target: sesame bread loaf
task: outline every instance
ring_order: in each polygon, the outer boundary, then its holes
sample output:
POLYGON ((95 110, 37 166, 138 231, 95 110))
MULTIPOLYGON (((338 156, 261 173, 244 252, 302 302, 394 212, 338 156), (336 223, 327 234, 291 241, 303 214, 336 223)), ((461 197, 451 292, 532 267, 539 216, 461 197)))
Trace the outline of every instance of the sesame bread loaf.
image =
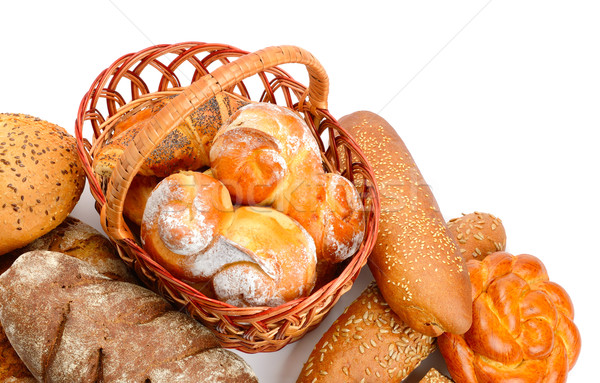
POLYGON ((474 212, 469 214, 464 214, 460 217, 452 219, 447 223, 450 231, 454 236, 458 245, 460 251, 466 261, 473 259, 481 260, 490 254, 499 251, 504 251, 506 248, 506 235, 504 227, 501 220, 490 214, 479 212, 474 212))
POLYGON ((465 333, 471 325, 471 292, 467 270, 462 256, 448 229, 432 193, 422 176, 406 146, 392 126, 381 117, 371 112, 360 111, 341 118, 339 122, 356 140, 373 168, 381 196, 381 215, 377 242, 370 256, 368 264, 385 300, 404 322, 414 329, 426 335, 437 336, 444 332, 465 333))
POLYGON ((419 382, 420 383, 452 383, 453 381, 449 378, 442 374, 437 370, 435 368, 431 368, 427 373, 419 382))
POLYGON ((6 272, 0 276, 0 320, 12 345, 37 380, 45 382, 121 382, 144 383, 173 382, 183 383, 214 382, 245 383, 258 381, 249 366, 237 355, 220 347, 217 339, 210 331, 187 315, 174 310, 163 298, 144 288, 134 284, 112 280, 100 274, 85 262, 62 253, 45 251, 33 251, 20 256, 6 272))
POLYGON ((336 320, 316 345, 305 364, 297 380, 298 383, 337 382, 399 382, 405 378, 435 349, 434 338, 423 335, 405 325, 384 301, 374 281, 336 320))

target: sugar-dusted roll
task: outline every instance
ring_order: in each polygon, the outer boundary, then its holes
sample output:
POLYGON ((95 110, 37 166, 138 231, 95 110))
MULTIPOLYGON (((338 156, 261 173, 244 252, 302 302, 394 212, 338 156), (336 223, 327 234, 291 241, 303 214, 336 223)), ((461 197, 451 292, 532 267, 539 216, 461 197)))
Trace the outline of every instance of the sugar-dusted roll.
POLYGON ((341 118, 339 122, 356 140, 373 168, 381 196, 381 216, 377 242, 370 256, 368 264, 386 301, 405 323, 419 332, 432 336, 439 336, 442 332, 463 333, 469 329, 471 322, 471 292, 468 275, 463 258, 446 224, 431 190, 425 181, 406 146, 393 127, 381 117, 371 112, 361 111, 341 118))
POLYGON ((317 142, 305 121, 295 112, 288 108, 268 103, 252 103, 241 108, 231 116, 217 133, 210 152, 211 168, 215 177, 225 184, 235 204, 270 206, 297 220, 309 233, 315 241, 319 261, 331 263, 341 262, 356 253, 364 236, 365 227, 363 205, 357 190, 348 180, 337 174, 326 174, 321 161, 321 155, 317 142))
POLYGON ((297 222, 280 212, 267 207, 233 207, 228 191, 222 183, 206 174, 194 172, 180 172, 166 178, 155 188, 147 202, 141 228, 141 239, 146 251, 175 276, 198 287, 205 293, 213 294, 219 300, 238 306, 275 306, 309 294, 314 286, 316 275, 316 251, 313 239, 297 222))

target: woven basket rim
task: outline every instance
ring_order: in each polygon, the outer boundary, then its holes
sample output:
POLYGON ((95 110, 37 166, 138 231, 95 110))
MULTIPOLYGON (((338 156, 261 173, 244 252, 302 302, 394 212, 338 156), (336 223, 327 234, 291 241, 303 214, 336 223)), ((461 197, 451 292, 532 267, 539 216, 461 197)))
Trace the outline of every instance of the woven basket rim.
MULTIPOLYGON (((352 285, 366 262, 378 231, 379 205, 379 194, 374 176, 369 179, 371 203, 369 212, 364 212, 372 219, 359 250, 345 266, 340 275, 314 291, 308 296, 299 298, 276 307, 259 306, 253 307, 238 307, 207 297, 186 283, 175 278, 149 256, 139 244, 134 241, 117 241, 108 233, 110 239, 116 242, 120 254, 127 249, 140 254, 148 264, 155 263, 156 270, 164 270, 164 275, 156 278, 165 277, 181 285, 180 294, 185 293, 201 302, 210 306, 210 312, 220 316, 233 317, 240 322, 246 320, 259 323, 274 317, 283 316, 292 308, 312 311, 328 304, 327 300, 331 298, 337 301, 352 285)), ((82 160, 91 189, 98 188, 98 195, 92 193, 96 201, 96 206, 100 211, 101 223, 107 218, 103 214, 107 201, 91 167, 91 153, 109 132, 108 127, 121 116, 136 107, 142 105, 148 100, 178 94, 187 87, 178 87, 165 90, 146 93, 126 103, 100 124, 100 134, 92 145, 83 138, 83 130, 90 101, 98 102, 103 98, 96 87, 103 87, 112 81, 111 77, 116 68, 125 63, 129 63, 146 54, 162 48, 167 50, 190 49, 197 45, 207 46, 211 45, 243 55, 248 53, 228 45, 185 42, 187 43, 157 45, 122 56, 106 69, 99 74, 81 102, 76 121, 76 135, 79 156, 82 160)), ((327 121, 335 127, 336 133, 341 134, 342 138, 355 146, 355 150, 362 155, 361 163, 372 176, 372 171, 360 148, 353 139, 337 122, 327 109, 316 108, 308 103, 301 106, 300 113, 318 113, 321 121, 327 121)), ((247 352, 258 352, 244 347, 234 347, 247 352)), ((268 349, 262 349, 258 351, 276 351, 268 349)), ((187 303, 194 306, 196 302, 187 303)))

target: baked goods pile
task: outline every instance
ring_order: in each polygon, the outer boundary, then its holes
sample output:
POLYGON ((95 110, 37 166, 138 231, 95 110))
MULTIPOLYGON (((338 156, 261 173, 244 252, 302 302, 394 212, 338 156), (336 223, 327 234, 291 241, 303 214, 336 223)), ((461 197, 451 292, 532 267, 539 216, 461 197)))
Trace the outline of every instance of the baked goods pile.
MULTIPOLYGON (((432 368, 421 382, 493 382, 502 381, 563 382, 577 361, 582 341, 574 320, 574 308, 567 292, 550 279, 541 259, 525 254, 514 256, 506 252, 506 233, 500 218, 478 211, 446 222, 432 192, 395 129, 381 117, 369 112, 356 112, 338 122, 359 145, 372 166, 382 196, 378 238, 367 264, 375 280, 331 325, 308 356, 297 382, 403 381, 439 347, 451 378, 432 368)), ((224 90, 209 99, 176 126, 147 156, 126 192, 123 214, 143 249, 174 278, 208 297, 235 307, 258 307, 277 312, 276 307, 306 296, 333 280, 362 245, 367 227, 360 179, 349 180, 324 168, 321 143, 303 119, 292 109, 265 102, 251 102, 224 90)), ((222 348, 215 334, 183 312, 175 311, 167 300, 144 287, 103 234, 69 216, 83 189, 84 179, 73 138, 61 128, 29 116, 1 114, 0 123, 1 220, 5 228, 0 233, 0 380, 45 381, 254 382, 258 379, 242 358, 222 348)), ((138 104, 114 121, 94 155, 92 169, 96 177, 107 182, 137 135, 144 135, 158 113, 169 104, 170 96, 138 104)))
MULTIPOLYGON (((384 119, 370 112, 357 112, 340 119, 340 124, 357 139, 374 168, 383 198, 378 241, 369 260, 376 284, 370 285, 332 325, 313 349, 298 378, 297 382, 371 382, 404 380, 438 346, 454 382, 564 382, 577 359, 581 346, 581 338, 573 319, 575 310, 565 289, 550 280, 541 260, 531 255, 514 256, 506 252, 506 233, 501 220, 488 213, 475 212, 444 222, 433 197, 404 144, 396 132, 384 119)), ((422 377, 421 382, 448 382, 453 381, 436 370, 432 370, 422 377)))
MULTIPOLYGON (((235 306, 276 306, 310 294, 314 287, 323 285, 332 279, 337 265, 355 254, 363 240, 365 229, 364 209, 358 192, 352 183, 338 174, 325 172, 317 142, 305 121, 291 109, 264 102, 242 104, 226 94, 220 94, 203 104, 152 151, 135 178, 124 205, 124 214, 140 226, 139 236, 144 250, 175 277, 210 297, 235 306)), ((145 127, 161 105, 153 102, 120 118, 113 136, 94 159, 94 169, 100 177, 111 172, 127 144, 145 127)))

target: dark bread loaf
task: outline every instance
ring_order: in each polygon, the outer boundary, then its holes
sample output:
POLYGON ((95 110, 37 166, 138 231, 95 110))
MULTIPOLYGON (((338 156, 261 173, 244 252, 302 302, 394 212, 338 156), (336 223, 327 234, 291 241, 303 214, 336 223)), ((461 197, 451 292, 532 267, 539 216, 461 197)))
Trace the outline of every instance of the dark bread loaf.
POLYGON ((360 111, 340 118, 339 122, 356 140, 373 168, 381 196, 381 215, 377 242, 369 258, 369 266, 385 300, 404 322, 415 330, 430 336, 438 336, 444 332, 461 334, 469 329, 471 322, 471 292, 467 270, 462 256, 448 229, 431 190, 425 181, 406 146, 393 127, 381 117, 372 112, 360 111))
POLYGON ((58 252, 32 251, 21 256, 0 278, 0 320, 3 324, 8 338, 19 355, 37 380, 47 382, 237 382, 257 382, 256 377, 247 364, 235 354, 221 348, 215 336, 207 329, 187 315, 176 311, 163 299, 151 291, 134 284, 112 280, 99 274, 90 264, 58 252))

